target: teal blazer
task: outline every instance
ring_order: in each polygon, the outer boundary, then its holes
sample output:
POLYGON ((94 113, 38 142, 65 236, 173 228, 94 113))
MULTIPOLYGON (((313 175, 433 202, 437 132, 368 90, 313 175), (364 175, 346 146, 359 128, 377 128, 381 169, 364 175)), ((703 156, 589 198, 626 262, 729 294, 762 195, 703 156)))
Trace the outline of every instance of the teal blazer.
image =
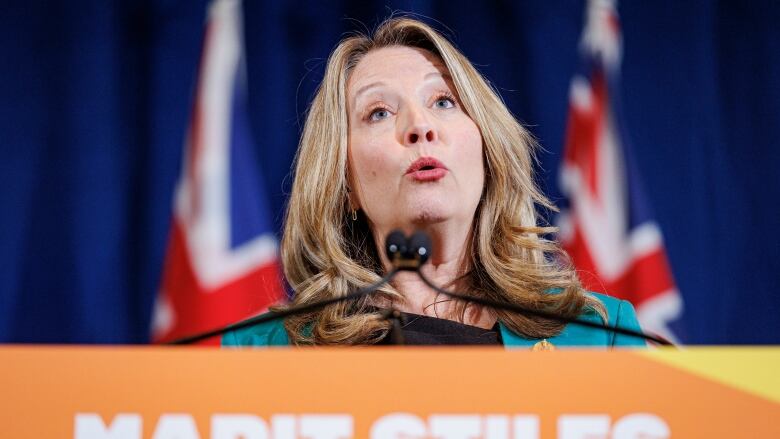
MULTIPOLYGON (((598 347, 602 348, 619 347, 635 347, 646 346, 645 341, 640 338, 618 334, 609 330, 592 328, 574 324, 567 324, 561 333, 546 340, 555 347, 598 347)), ((222 345, 235 347, 248 346, 252 347, 275 346, 289 346, 290 342, 281 319, 278 319, 223 334, 222 345)), ((608 326, 640 331, 641 329, 633 306, 627 301, 596 293, 590 293, 604 304, 608 314, 608 326)), ((529 339, 515 333, 499 322, 501 334, 504 346, 509 349, 516 348, 531 348, 542 339, 529 339)), ((595 311, 586 311, 579 319, 602 324, 601 318, 595 311)))

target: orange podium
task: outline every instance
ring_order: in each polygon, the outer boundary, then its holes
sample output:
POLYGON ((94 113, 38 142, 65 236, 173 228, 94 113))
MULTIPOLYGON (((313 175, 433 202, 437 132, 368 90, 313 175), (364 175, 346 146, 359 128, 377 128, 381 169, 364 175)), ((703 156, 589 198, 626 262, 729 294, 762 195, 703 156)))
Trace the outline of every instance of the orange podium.
POLYGON ((681 350, 567 351, 538 352, 501 350, 496 348, 398 348, 386 347, 237 350, 165 347, 74 347, 0 346, 0 438, 243 439, 439 438, 444 439, 589 438, 780 438, 780 348, 694 348, 681 350))

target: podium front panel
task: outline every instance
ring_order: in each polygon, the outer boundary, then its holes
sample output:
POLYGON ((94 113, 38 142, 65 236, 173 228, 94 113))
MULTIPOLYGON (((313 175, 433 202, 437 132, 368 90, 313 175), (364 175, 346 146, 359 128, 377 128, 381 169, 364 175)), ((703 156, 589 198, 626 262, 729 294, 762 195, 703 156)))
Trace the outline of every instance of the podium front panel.
POLYGON ((0 438, 238 439, 435 438, 469 439, 561 438, 780 437, 780 348, 695 348, 683 350, 559 351, 546 352, 510 351, 494 348, 433 348, 409 347, 232 349, 157 347, 72 347, 0 346, 0 438))

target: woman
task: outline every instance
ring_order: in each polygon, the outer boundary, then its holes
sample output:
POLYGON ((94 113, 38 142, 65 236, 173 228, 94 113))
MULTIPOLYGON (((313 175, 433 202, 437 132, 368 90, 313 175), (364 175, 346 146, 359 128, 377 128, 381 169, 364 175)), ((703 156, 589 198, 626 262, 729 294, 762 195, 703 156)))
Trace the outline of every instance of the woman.
MULTIPOLYGON (((393 229, 424 230, 433 238, 432 260, 421 269, 436 284, 463 293, 583 319, 639 329, 630 303, 583 291, 572 268, 561 263, 564 258, 557 244, 540 237, 554 230, 538 226, 534 204, 554 208, 534 185, 532 171, 534 140, 512 116, 499 97, 465 57, 434 29, 414 19, 400 18, 385 21, 371 37, 355 36, 343 40, 330 56, 325 75, 309 111, 298 152, 295 175, 282 241, 282 259, 286 277, 296 294, 290 306, 298 306, 349 293, 379 280, 391 267, 383 251, 385 235, 393 229)), ((404 312, 404 333, 413 343, 502 344, 509 346, 602 345, 644 344, 641 340, 612 333, 440 298, 412 272, 402 272, 373 296, 329 306, 316 312, 228 333, 223 339, 225 345, 377 344, 386 341, 391 326, 380 311, 389 307, 404 312)))

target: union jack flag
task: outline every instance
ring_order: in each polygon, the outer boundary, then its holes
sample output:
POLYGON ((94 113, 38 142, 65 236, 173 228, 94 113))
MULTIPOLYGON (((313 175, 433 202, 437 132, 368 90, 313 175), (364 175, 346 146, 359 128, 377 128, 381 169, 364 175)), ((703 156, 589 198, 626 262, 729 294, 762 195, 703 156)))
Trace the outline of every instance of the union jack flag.
MULTIPOLYGON (((206 27, 193 108, 185 142, 183 164, 175 190, 172 223, 160 290, 154 312, 152 338, 158 342, 220 327, 260 312, 284 296, 277 256, 278 245, 274 235, 251 139, 247 104, 242 23, 242 6, 240 0, 217 0, 210 5, 206 27)), ((217 344, 219 340, 215 339, 208 344, 217 344)))
POLYGON ((620 28, 615 0, 590 0, 580 46, 583 63, 582 73, 574 76, 570 86, 569 116, 559 184, 566 199, 558 219, 561 242, 573 261, 586 288, 628 300, 634 304, 643 329, 674 339, 668 324, 682 314, 682 302, 674 281, 667 258, 660 229, 654 218, 643 188, 621 116, 618 84, 622 49, 620 28))

